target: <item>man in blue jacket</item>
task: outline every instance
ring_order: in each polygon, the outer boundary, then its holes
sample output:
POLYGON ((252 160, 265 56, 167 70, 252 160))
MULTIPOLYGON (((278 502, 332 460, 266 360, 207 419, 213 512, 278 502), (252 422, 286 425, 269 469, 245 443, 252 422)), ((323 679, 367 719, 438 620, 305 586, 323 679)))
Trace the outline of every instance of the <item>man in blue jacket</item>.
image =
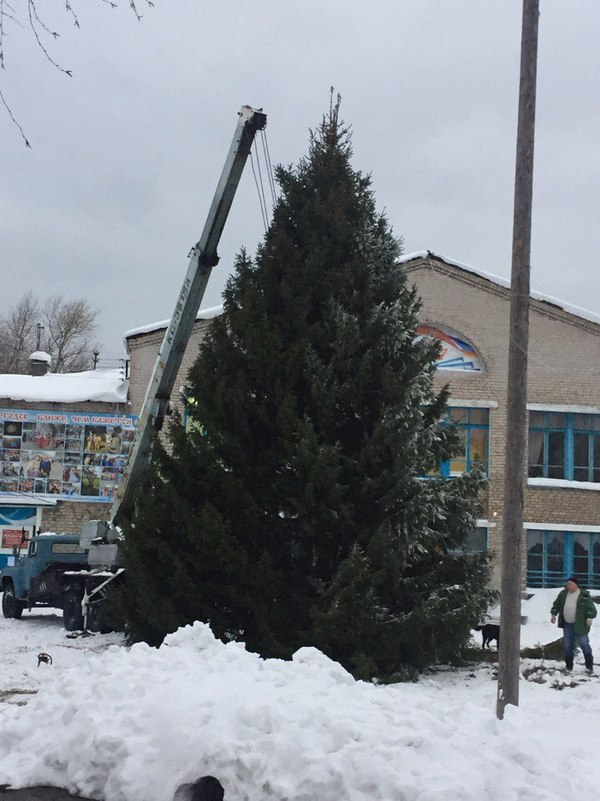
POLYGON ((551 608, 551 622, 555 623, 558 615, 558 626, 563 628, 563 635, 566 669, 569 673, 573 668, 575 646, 579 645, 584 655, 587 673, 591 675, 593 671, 593 655, 588 636, 592 623, 592 619, 596 617, 597 612, 595 604, 587 590, 580 588, 578 579, 573 576, 566 581, 566 588, 559 593, 551 608))

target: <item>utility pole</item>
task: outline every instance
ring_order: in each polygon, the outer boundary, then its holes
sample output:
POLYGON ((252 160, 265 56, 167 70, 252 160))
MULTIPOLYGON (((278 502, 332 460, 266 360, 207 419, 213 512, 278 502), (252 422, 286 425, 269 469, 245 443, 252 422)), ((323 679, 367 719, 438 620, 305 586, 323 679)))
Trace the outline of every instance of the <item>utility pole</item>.
POLYGON ((524 485, 526 470, 527 400, 527 366, 529 330, 530 264, 534 143, 539 0, 523 0, 523 11, 515 182, 511 285, 510 330, 507 400, 507 428, 503 514, 503 547, 501 593, 501 642, 499 648, 499 664, 496 715, 502 720, 507 703, 518 706, 520 670, 521 545, 523 530, 524 485))

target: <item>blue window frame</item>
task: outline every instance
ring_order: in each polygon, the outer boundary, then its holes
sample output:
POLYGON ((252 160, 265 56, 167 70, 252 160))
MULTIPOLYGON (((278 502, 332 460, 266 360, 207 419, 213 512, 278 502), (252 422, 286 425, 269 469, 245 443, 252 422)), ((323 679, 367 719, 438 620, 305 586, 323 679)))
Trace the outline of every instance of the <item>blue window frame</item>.
POLYGON ((580 580, 583 586, 592 589, 600 589, 600 533, 564 531, 528 530, 527 535, 527 587, 558 587, 563 585, 569 576, 574 575, 580 580))
POLYGON ((600 483, 600 414, 589 414, 558 412, 529 412, 529 451, 528 474, 531 478, 545 478, 600 483))
POLYGON ((460 452, 450 460, 441 463, 440 474, 445 477, 458 476, 477 468, 487 477, 489 470, 489 409, 476 407, 451 407, 449 411, 449 417, 456 427, 460 439, 461 447, 460 452))

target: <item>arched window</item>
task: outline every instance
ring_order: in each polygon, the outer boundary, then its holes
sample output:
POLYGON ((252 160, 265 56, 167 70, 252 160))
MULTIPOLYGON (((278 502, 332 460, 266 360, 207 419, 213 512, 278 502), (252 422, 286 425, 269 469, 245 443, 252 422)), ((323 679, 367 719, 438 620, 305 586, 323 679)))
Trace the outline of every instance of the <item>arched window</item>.
POLYGON ((441 351, 436 364, 437 370, 449 370, 475 372, 485 372, 485 365, 483 359, 473 344, 465 337, 455 330, 440 324, 422 324, 417 329, 417 339, 428 335, 440 341, 441 345, 441 351))

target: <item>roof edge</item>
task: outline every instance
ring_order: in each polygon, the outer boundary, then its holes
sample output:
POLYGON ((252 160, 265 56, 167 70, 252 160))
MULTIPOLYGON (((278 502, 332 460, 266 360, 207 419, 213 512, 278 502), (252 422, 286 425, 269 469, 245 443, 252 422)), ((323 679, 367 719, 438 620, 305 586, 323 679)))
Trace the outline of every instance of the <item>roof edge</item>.
MULTIPOLYGON (((509 290, 511 285, 510 280, 486 272, 429 250, 423 250, 404 255, 398 259, 398 263, 404 264, 419 259, 432 259, 473 274, 509 290)), ((563 311, 573 316, 600 326, 600 315, 572 304, 567 303, 561 300, 533 289, 529 291, 531 299, 550 304, 563 311)))
MULTIPOLYGON (((131 329, 125 332, 123 336, 123 341, 128 351, 128 340, 137 336, 148 333, 167 328, 172 318, 167 319, 131 329)), ((218 316, 223 313, 223 304, 199 310, 195 320, 204 320, 211 319, 218 316)))

